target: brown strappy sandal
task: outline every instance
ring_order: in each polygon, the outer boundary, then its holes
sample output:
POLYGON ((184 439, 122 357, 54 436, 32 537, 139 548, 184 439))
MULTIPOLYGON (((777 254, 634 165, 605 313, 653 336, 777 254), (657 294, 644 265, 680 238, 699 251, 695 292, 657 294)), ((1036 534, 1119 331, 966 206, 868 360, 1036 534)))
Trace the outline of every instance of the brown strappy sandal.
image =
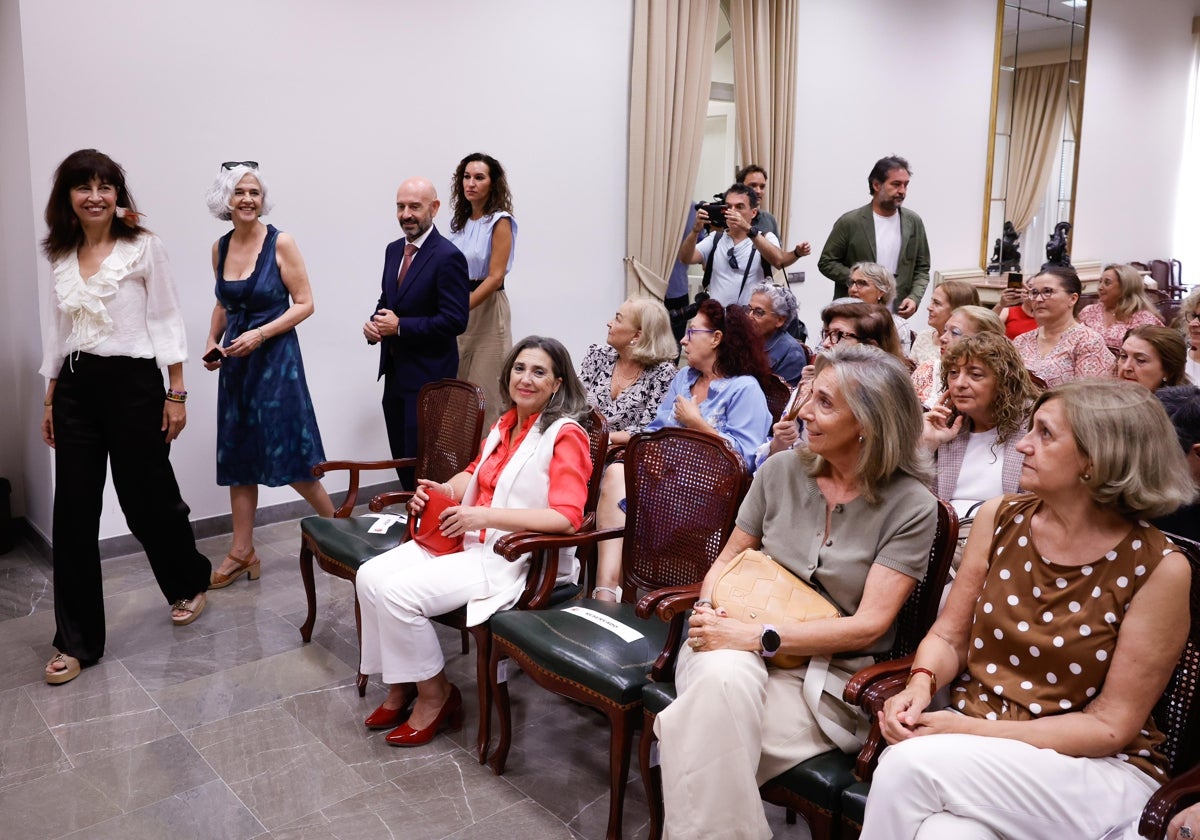
POLYGON ((215 571, 211 573, 209 590, 224 588, 231 584, 244 574, 252 581, 259 579, 261 572, 261 565, 255 555, 255 551, 252 547, 244 558, 238 558, 229 553, 225 559, 232 561, 238 567, 233 572, 226 574, 215 571))

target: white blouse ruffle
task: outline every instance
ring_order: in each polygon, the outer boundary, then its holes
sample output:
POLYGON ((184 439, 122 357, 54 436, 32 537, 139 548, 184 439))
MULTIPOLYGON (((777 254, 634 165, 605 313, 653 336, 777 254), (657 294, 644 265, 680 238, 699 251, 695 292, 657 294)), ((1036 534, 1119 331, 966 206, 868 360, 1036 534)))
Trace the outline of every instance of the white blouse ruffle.
POLYGON ((118 240, 109 256, 104 260, 94 277, 84 280, 79 269, 78 256, 75 251, 54 266, 55 284, 54 291, 59 301, 58 309, 70 318, 72 327, 64 345, 68 353, 93 349, 113 334, 114 326, 106 304, 117 292, 120 279, 130 273, 130 268, 141 256, 146 247, 143 236, 133 240, 118 240))

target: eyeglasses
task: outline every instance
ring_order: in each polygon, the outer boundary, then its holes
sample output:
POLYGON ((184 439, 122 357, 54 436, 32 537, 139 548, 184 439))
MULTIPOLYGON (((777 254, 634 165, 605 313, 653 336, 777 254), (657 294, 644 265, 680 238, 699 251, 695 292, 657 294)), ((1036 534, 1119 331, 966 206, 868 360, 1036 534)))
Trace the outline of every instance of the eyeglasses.
POLYGON ((826 330, 821 331, 822 339, 829 342, 835 346, 845 339, 852 339, 858 342, 859 338, 857 334, 849 332, 844 332, 840 330, 826 330))
POLYGON ((1026 292, 1026 297, 1032 300, 1045 300, 1054 296, 1059 290, 1053 287, 1047 287, 1038 290, 1030 289, 1026 292))
POLYGON ((752 307, 748 305, 744 305, 743 308, 747 314, 757 319, 763 318, 769 315, 776 314, 773 312, 769 312, 759 307, 752 307))
POLYGON ((715 329, 710 329, 694 328, 688 327, 685 332, 685 338, 690 341, 693 338, 694 334, 703 333, 714 333, 718 331, 715 329))
POLYGON ((853 288, 868 288, 872 286, 872 281, 860 279, 850 279, 848 282, 848 287, 853 288))
POLYGON ((727 258, 732 269, 737 270, 740 268, 735 253, 734 248, 730 247, 727 252, 727 258))
POLYGON ((1185 322, 1200 321, 1200 308, 1184 316, 1185 322))
POLYGON ((232 170, 238 167, 243 166, 252 169, 257 170, 259 166, 258 161, 251 161, 226 161, 221 164, 222 169, 227 170, 232 170))

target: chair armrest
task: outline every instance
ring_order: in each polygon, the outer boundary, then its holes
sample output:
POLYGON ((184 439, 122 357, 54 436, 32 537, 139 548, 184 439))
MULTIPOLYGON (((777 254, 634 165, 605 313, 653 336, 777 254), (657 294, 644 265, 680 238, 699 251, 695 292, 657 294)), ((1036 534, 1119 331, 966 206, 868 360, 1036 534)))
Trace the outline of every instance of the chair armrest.
POLYGON ((407 503, 414 495, 413 491, 405 490, 381 493, 375 496, 371 499, 368 506, 371 511, 376 512, 380 512, 386 507, 396 504, 407 503))
POLYGON ((636 607, 638 618, 647 619, 655 614, 659 619, 669 622, 677 615, 691 609, 700 596, 700 583, 682 586, 662 588, 648 593, 641 598, 636 607))
POLYGON ((1200 764, 1182 773, 1160 787, 1150 798, 1143 811, 1139 825, 1139 834, 1151 840, 1162 840, 1166 835, 1166 827, 1172 817, 1181 810, 1200 800, 1200 764))
POLYGON ((356 505, 360 482, 360 472, 365 471, 405 468, 416 468, 416 458, 406 458, 364 462, 356 461, 321 461, 312 468, 313 478, 320 479, 329 471, 346 470, 350 472, 350 478, 345 497, 333 515, 337 518, 344 518, 349 516, 356 505))
POLYGON ((583 527, 573 534, 552 535, 534 531, 522 531, 512 532, 498 539, 494 547, 495 552, 511 562, 521 559, 525 554, 536 551, 593 545, 604 540, 624 537, 624 528, 613 528, 601 530, 584 530, 587 526, 587 519, 583 527))
POLYGON ((907 676, 915 657, 911 655, 900 659, 892 660, 876 663, 860 670, 846 683, 843 695, 843 699, 849 704, 867 708, 863 705, 866 698, 866 693, 870 686, 881 679, 900 673, 907 676))

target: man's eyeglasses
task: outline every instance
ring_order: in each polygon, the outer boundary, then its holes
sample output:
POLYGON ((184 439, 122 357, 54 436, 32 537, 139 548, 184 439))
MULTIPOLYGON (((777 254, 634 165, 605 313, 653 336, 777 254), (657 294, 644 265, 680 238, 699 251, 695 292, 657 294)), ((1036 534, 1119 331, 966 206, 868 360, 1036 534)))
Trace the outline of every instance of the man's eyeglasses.
POLYGON ((714 329, 692 328, 690 327, 685 330, 685 336, 688 341, 692 340, 694 334, 703 333, 714 333, 718 330, 714 329))
POLYGON ((1058 289, 1053 287, 1048 287, 1040 289, 1028 289, 1025 296, 1032 300, 1045 300, 1054 296, 1058 289))
POLYGON ((855 333, 838 330, 826 330, 821 331, 822 339, 831 343, 832 345, 836 345, 845 339, 859 340, 859 336, 855 333))
POLYGON ((222 169, 227 170, 232 170, 240 166, 244 166, 251 169, 257 170, 259 166, 258 161, 226 161, 221 164, 222 169))
POLYGON ((748 305, 744 305, 743 308, 748 315, 757 319, 763 318, 769 315, 773 315, 775 312, 769 312, 759 307, 752 307, 748 305))
POLYGON ((730 247, 727 252, 727 258, 732 269, 737 270, 740 268, 735 254, 734 248, 730 247))

